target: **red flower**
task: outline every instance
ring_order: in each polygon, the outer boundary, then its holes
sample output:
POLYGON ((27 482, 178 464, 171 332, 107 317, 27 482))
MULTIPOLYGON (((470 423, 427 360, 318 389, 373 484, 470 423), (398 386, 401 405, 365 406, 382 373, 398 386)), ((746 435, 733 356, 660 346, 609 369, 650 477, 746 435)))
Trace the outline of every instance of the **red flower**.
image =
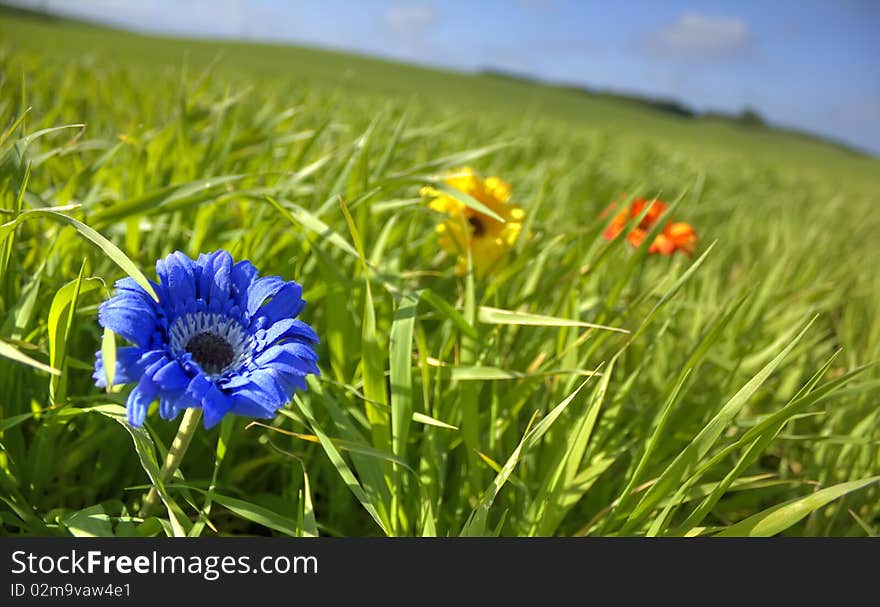
MULTIPOLYGON (((603 233, 605 239, 612 240, 624 229, 628 222, 637 217, 648 207, 647 211, 638 224, 626 237, 629 243, 635 248, 641 245, 648 232, 668 208, 665 202, 657 199, 650 201, 637 197, 628 207, 617 213, 603 233)), ((674 222, 670 221, 650 245, 649 252, 671 255, 679 249, 689 255, 693 254, 698 238, 694 229, 690 224, 683 222, 674 222)), ((602 213, 603 217, 616 208, 616 204, 612 204, 602 213)))

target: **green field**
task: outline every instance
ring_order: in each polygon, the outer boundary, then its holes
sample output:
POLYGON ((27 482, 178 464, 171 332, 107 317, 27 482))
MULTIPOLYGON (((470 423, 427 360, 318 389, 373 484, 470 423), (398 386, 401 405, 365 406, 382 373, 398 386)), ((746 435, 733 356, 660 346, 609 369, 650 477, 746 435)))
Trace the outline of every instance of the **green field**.
POLYGON ((734 535, 863 536, 880 534, 880 329, 877 314, 880 297, 880 161, 807 136, 719 121, 677 118, 624 100, 485 75, 454 74, 342 54, 281 46, 162 39, 0 10, 0 535, 734 535), (95 352, 103 347, 96 309, 131 268, 155 280, 155 261, 178 249, 194 257, 221 248, 304 287, 304 318, 320 336, 318 377, 271 421, 228 416, 215 429, 197 431, 176 477, 162 484, 166 508, 143 518, 140 505, 178 428, 152 411, 142 432, 125 424, 126 387, 100 390, 91 378, 95 352), (523 231, 500 272, 472 279, 455 276, 455 257, 440 250, 434 228, 442 219, 418 192, 463 165, 507 181, 525 215, 523 231), (701 239, 694 255, 659 256, 601 236, 610 219, 599 214, 624 193, 668 201, 671 215, 694 226, 701 239))

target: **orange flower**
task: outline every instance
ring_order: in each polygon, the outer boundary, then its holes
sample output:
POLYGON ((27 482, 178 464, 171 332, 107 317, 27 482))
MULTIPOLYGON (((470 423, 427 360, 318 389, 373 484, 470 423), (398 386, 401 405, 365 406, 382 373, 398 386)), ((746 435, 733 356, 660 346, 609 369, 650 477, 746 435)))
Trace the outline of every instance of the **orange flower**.
POLYGON ((690 256, 694 252, 698 238, 694 229, 690 224, 683 222, 677 222, 666 225, 662 233, 658 234, 654 241, 649 248, 649 252, 654 253, 658 252, 664 255, 672 255, 676 250, 680 250, 690 256))
MULTIPOLYGON (((636 198, 630 206, 617 213, 603 234, 605 239, 612 240, 624 229, 628 222, 640 215, 648 205, 648 210, 637 225, 626 237, 629 243, 635 248, 641 245, 648 232, 668 208, 665 202, 658 200, 647 201, 642 198, 636 198)), ((689 255, 693 254, 698 238, 694 229, 690 224, 683 222, 674 222, 670 221, 650 245, 649 252, 671 255, 679 249, 689 255)), ((603 216, 616 209, 616 204, 612 204, 601 214, 603 216)))
MULTIPOLYGON (((644 237, 644 233, 651 228, 656 221, 666 210, 667 206, 664 202, 659 200, 647 201, 642 198, 636 198, 631 205, 618 213, 614 218, 604 233, 604 237, 609 240, 617 236, 631 219, 633 219, 642 213, 646 205, 650 205, 649 209, 638 225, 635 231, 642 231, 634 246, 638 246, 644 237)), ((603 216, 617 207, 616 203, 612 203, 603 213, 603 216)))

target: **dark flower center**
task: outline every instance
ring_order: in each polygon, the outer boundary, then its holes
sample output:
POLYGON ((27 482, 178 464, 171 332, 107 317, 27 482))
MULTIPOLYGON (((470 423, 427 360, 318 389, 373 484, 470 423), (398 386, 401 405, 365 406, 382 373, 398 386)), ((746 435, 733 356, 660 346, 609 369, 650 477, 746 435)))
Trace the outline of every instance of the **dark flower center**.
POLYGON ((479 217, 475 216, 468 217, 468 222, 473 228, 473 236, 481 236, 486 232, 485 226, 483 222, 479 217))
POLYGON ((185 348, 206 373, 211 374, 219 373, 234 360, 234 351, 232 345, 223 338, 213 333, 203 332, 195 335, 190 339, 185 348))

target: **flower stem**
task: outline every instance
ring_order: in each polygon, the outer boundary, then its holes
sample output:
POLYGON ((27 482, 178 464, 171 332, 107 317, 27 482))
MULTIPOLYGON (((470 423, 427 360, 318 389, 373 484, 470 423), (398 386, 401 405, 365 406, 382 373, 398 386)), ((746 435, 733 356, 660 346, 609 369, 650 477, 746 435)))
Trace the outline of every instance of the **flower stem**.
MULTIPOLYGON (((163 484, 167 482, 178 468, 186 452, 198 426, 202 413, 202 408, 187 408, 174 439, 164 461, 158 480, 163 484)), ((141 517, 146 519, 158 502, 159 495, 155 483, 144 500, 140 513, 141 517)))

